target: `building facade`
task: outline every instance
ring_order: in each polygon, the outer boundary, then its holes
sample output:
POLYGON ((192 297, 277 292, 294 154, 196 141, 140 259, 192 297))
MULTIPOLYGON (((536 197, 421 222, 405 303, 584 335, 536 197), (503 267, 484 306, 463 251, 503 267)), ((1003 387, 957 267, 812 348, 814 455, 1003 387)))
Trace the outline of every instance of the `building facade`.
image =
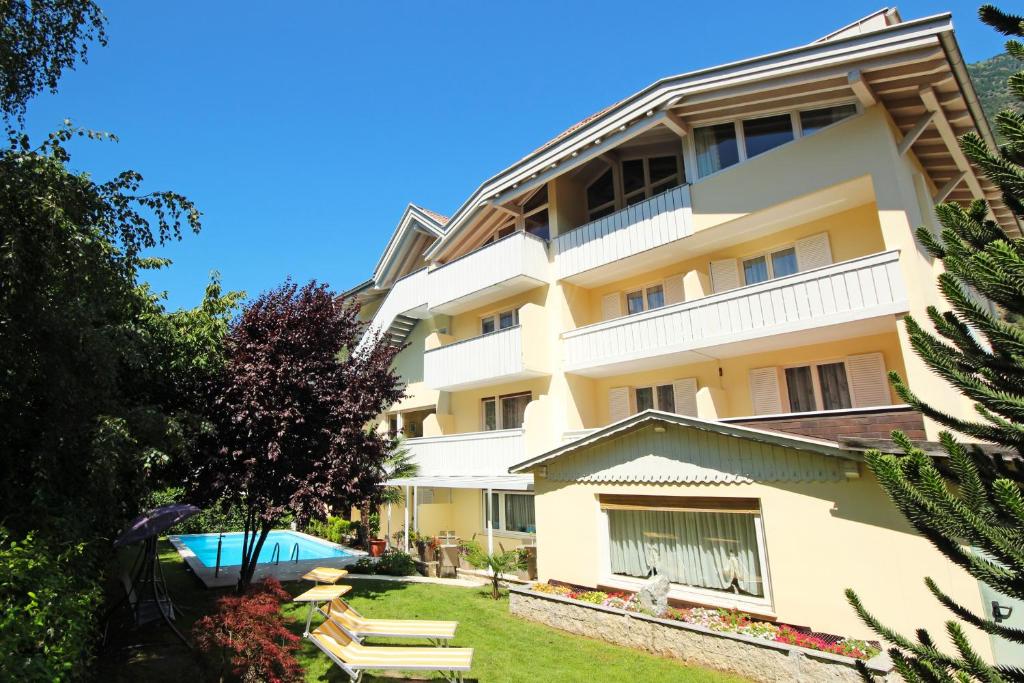
POLYGON ((901 318, 944 303, 934 283, 941 268, 914 239, 917 226, 938 230, 933 203, 986 198, 1005 230, 1020 228, 996 191, 965 159, 954 138, 971 129, 993 140, 962 62, 948 14, 904 22, 894 10, 882 10, 805 46, 659 81, 578 124, 482 184, 450 218, 410 204, 369 280, 353 290, 372 329, 405 346, 396 362, 408 395, 380 418, 380 429, 403 435, 420 468, 417 477, 394 483, 408 488, 410 506, 381 511, 383 529, 486 538, 495 549, 537 544, 540 579, 629 589, 654 571, 671 575, 675 600, 735 607, 828 632, 868 636, 843 599, 842 588, 856 586, 869 604, 900 606, 887 622, 906 630, 924 624, 940 631, 946 615, 920 580, 928 572, 966 606, 983 609, 978 586, 911 531, 864 467, 858 439, 882 439, 898 427, 917 439, 936 440, 938 427, 900 404, 885 376, 894 370, 943 411, 966 416, 972 406, 925 367, 910 348, 901 318))

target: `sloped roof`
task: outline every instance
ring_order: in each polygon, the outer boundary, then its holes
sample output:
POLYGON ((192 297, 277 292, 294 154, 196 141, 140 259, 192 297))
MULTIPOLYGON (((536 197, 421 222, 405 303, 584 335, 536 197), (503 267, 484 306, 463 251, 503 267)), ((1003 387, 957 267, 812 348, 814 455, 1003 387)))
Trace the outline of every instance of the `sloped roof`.
POLYGON ((533 458, 509 467, 509 473, 524 474, 533 468, 570 454, 578 452, 652 425, 662 424, 680 426, 775 446, 810 452, 850 461, 863 461, 863 453, 845 449, 838 442, 736 425, 649 409, 622 420, 533 458))
POLYGON ((416 240, 417 234, 424 234, 430 237, 428 247, 444 235, 444 226, 448 218, 410 203, 404 212, 375 268, 372 279, 378 288, 388 288, 393 280, 400 275, 394 271, 412 255, 411 252, 419 243, 422 254, 423 240, 416 240))

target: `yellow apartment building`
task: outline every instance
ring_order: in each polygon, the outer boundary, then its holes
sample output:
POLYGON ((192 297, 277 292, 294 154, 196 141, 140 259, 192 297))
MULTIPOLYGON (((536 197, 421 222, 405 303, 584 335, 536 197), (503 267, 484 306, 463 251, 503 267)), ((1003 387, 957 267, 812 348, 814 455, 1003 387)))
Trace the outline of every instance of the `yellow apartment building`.
MULTIPOLYGON (((405 347, 395 362, 408 394, 380 418, 380 429, 403 435, 420 468, 415 478, 393 482, 407 489, 409 506, 381 511, 383 529, 486 538, 495 549, 537 545, 539 579, 634 590, 654 571, 670 576, 673 600, 733 608, 830 633, 870 638, 842 596, 849 585, 889 624, 906 632, 923 625, 940 634, 949 615, 927 591, 921 577, 930 575, 957 601, 979 612, 987 609, 977 582, 948 562, 909 527, 862 463, 865 444, 882 445, 895 427, 920 440, 936 440, 938 427, 898 402, 885 377, 894 369, 936 407, 965 415, 972 407, 926 368, 910 348, 901 319, 944 304, 935 284, 940 267, 914 239, 918 225, 938 231, 934 203, 985 198, 1005 230, 1020 230, 995 188, 969 165, 955 137, 971 129, 992 140, 946 14, 904 22, 895 10, 882 10, 805 46, 663 79, 582 121, 480 185, 450 218, 410 204, 367 282, 353 289, 371 326, 405 347)), ((973 634, 982 652, 992 653, 987 637, 973 634)))

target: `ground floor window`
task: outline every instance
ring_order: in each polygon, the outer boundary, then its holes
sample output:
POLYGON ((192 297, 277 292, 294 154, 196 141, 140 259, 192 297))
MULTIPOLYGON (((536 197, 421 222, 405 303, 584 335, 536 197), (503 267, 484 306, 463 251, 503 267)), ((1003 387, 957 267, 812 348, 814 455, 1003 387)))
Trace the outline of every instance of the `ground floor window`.
POLYGON ((486 530, 488 518, 492 520, 493 528, 498 531, 506 531, 524 533, 535 533, 536 527, 534 505, 534 497, 532 493, 491 492, 490 501, 487 501, 485 491, 485 512, 484 526, 486 530))
POLYGON ((643 579, 656 574, 663 575, 676 584, 761 598, 765 597, 762 561, 764 556, 758 502, 752 499, 667 498, 634 496, 602 496, 601 504, 608 517, 608 541, 611 573, 643 579))

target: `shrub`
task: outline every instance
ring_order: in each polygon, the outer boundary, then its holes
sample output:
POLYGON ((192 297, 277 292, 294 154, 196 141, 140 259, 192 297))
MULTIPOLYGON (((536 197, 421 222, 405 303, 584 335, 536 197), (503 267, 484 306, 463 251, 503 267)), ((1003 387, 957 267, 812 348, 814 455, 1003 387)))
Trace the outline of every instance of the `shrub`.
POLYGON ((361 557, 355 563, 349 566, 350 572, 360 574, 400 576, 410 576, 418 573, 417 565, 412 556, 402 551, 388 548, 376 562, 368 556, 361 557))
POLYGON ((309 522, 305 530, 309 534, 314 535, 332 542, 341 544, 345 542, 346 538, 350 532, 353 523, 341 517, 329 516, 326 521, 314 520, 309 522))
POLYGON ((271 683, 291 683, 303 680, 303 672, 294 654, 301 649, 300 638, 288 630, 280 610, 281 602, 291 598, 276 579, 269 578, 259 583, 251 585, 244 595, 227 595, 218 600, 216 612, 197 621, 192 631, 196 647, 209 658, 217 661, 222 675, 225 665, 229 665, 232 674, 244 681, 267 681, 271 683))
POLYGON ((102 597, 101 587, 91 578, 100 574, 90 560, 84 543, 59 552, 31 534, 19 541, 12 540, 6 529, 0 527, 0 680, 63 680, 84 678, 90 663, 92 646, 96 633, 96 613, 102 597))
MULTIPOLYGON (((182 534, 213 533, 231 531, 242 531, 244 527, 244 519, 240 510, 227 506, 223 501, 204 508, 201 512, 171 528, 167 533, 182 534)), ((176 503, 187 502, 184 489, 180 487, 168 487, 150 493, 146 499, 144 507, 148 509, 162 505, 176 503)))

